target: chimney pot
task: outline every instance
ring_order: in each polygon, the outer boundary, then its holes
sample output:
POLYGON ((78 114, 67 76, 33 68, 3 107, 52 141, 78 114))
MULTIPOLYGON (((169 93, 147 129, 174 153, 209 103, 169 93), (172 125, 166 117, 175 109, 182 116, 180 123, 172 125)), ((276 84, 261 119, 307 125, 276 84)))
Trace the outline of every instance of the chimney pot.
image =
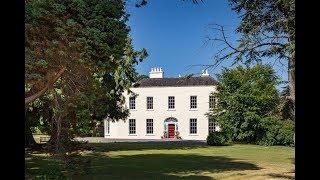
POLYGON ((159 67, 155 67, 150 69, 152 70, 149 72, 149 77, 152 78, 163 78, 163 73, 164 75, 163 69, 159 67))

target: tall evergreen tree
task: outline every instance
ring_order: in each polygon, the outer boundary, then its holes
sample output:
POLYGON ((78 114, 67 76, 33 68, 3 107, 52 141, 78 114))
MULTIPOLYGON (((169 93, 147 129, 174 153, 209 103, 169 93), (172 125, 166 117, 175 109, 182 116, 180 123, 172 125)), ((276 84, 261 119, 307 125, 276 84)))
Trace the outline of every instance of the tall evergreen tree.
POLYGON ((121 107, 121 102, 122 92, 130 86, 137 76, 134 66, 147 56, 146 50, 136 51, 133 50, 129 34, 130 29, 126 23, 128 19, 128 15, 125 11, 125 2, 117 0, 32 0, 26 1, 25 44, 25 54, 26 78, 25 89, 27 110, 40 103, 45 99, 51 102, 50 106, 38 106, 44 108, 51 108, 54 114, 46 119, 52 123, 51 131, 52 141, 58 143, 62 130, 68 136, 71 122, 66 119, 76 119, 79 102, 88 106, 89 114, 93 117, 101 119, 107 116, 111 118, 117 119, 125 115, 125 111, 121 107), (98 111, 95 105, 101 105, 98 111), (92 99, 84 98, 91 95, 92 99))

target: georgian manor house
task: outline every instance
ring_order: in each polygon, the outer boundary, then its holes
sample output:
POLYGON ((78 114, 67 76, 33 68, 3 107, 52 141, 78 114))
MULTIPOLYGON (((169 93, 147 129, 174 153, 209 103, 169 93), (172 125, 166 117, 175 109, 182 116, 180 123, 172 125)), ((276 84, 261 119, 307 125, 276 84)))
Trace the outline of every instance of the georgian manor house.
POLYGON ((143 79, 138 82, 130 89, 133 93, 124 92, 125 100, 125 106, 129 109, 130 114, 126 119, 113 122, 109 120, 104 120, 104 130, 105 138, 116 139, 170 139, 174 138, 188 140, 205 140, 208 134, 219 129, 215 122, 208 119, 206 114, 212 110, 216 104, 216 98, 210 94, 216 91, 216 81, 209 75, 207 71, 203 71, 200 77, 189 77, 165 78, 162 68, 152 68, 150 73, 149 78, 143 79))

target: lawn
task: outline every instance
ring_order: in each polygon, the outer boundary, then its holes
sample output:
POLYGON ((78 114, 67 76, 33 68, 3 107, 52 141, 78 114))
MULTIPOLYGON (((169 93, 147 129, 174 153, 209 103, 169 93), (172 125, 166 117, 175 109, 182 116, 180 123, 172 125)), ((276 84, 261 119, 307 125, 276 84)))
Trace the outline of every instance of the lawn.
POLYGON ((47 179, 55 177, 59 177, 62 179, 161 179, 294 179, 294 148, 290 147, 274 146, 269 147, 254 145, 245 145, 239 144, 221 147, 211 147, 200 144, 188 144, 176 142, 134 143, 123 143, 89 144, 96 149, 92 151, 84 151, 68 165, 53 157, 42 153, 28 152, 25 157, 26 163, 26 175, 35 179, 47 179))

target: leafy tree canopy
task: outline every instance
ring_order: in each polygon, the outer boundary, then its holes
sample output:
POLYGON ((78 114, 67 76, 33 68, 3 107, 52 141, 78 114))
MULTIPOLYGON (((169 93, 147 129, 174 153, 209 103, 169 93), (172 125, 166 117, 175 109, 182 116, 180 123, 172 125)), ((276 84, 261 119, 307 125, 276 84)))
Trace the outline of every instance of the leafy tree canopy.
POLYGON ((217 109, 210 116, 218 122, 224 132, 225 130, 231 136, 232 140, 244 142, 256 142, 261 138, 263 129, 262 124, 263 119, 269 116, 276 107, 279 100, 279 94, 276 87, 278 80, 272 68, 267 65, 258 64, 251 67, 245 67, 239 66, 234 69, 224 69, 220 75, 218 75, 217 94, 218 102, 217 109), (222 113, 214 114, 217 112, 224 112, 222 113))

